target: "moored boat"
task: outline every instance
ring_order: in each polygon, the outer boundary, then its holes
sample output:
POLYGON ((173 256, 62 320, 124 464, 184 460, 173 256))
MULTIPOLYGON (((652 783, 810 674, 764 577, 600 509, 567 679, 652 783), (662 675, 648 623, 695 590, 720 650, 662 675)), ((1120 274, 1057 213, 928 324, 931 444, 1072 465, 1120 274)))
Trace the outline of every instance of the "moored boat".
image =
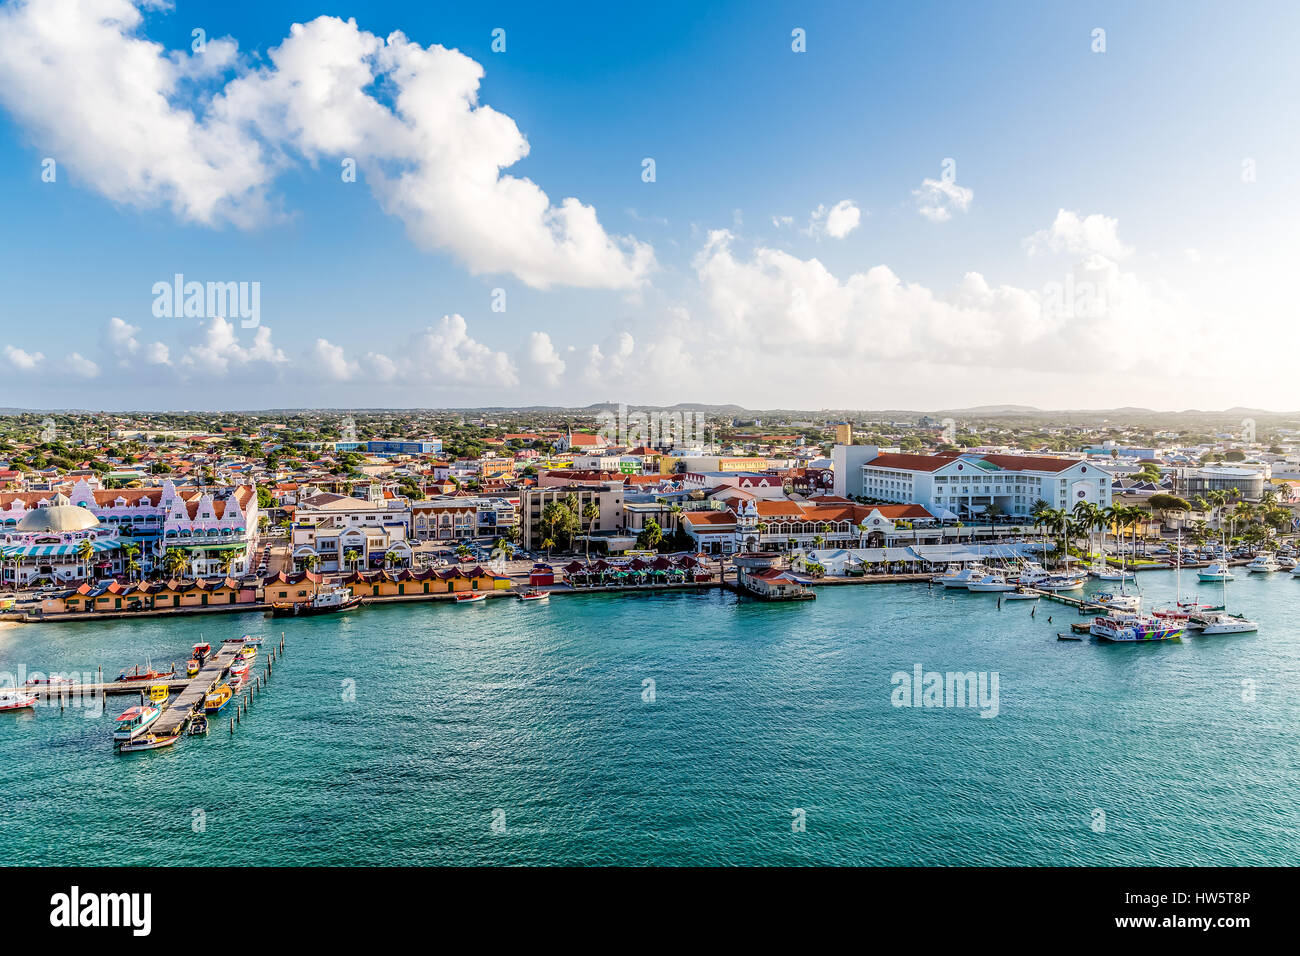
POLYGON ((0 691, 0 711, 13 711, 34 708, 37 702, 37 697, 22 691, 12 690, 0 691))
POLYGON ((1141 595, 1124 593, 1106 592, 1100 592, 1092 596, 1092 602, 1108 610, 1117 611, 1124 611, 1136 613, 1141 607, 1141 595))
POLYGON ((947 588, 966 588, 970 581, 987 573, 987 569, 982 564, 974 563, 967 566, 951 565, 942 573, 933 578, 933 582, 941 584, 947 588))
POLYGON ((1147 642, 1160 641, 1178 636, 1186 629, 1182 622, 1166 620, 1157 617, 1126 613, 1116 613, 1095 618, 1090 627, 1090 633, 1103 640, 1111 642, 1147 642))
POLYGON ((1261 554, 1253 559, 1246 568, 1249 573, 1273 573, 1280 569, 1276 561, 1268 554, 1261 554))
POLYGON ((226 684, 220 684, 204 698, 204 713, 209 714, 216 714, 228 704, 233 697, 233 690, 226 684))
POLYGON ((350 587, 340 586, 320 591, 309 600, 300 602, 276 602, 271 605, 271 616, 276 617, 309 616, 330 613, 336 613, 350 610, 360 606, 362 598, 353 594, 350 587))
POLYGON ((187 662, 186 670, 187 676, 192 677, 196 676, 200 669, 200 662, 196 659, 192 659, 187 662))
POLYGON ((134 739, 147 731, 150 726, 161 716, 162 712, 160 708, 148 705, 137 705, 129 708, 116 718, 118 725, 113 734, 113 740, 117 743, 123 743, 134 739))
POLYGON ((455 602, 458 604, 467 604, 480 602, 486 600, 487 594, 475 591, 473 592, 463 592, 455 595, 455 602))
POLYGON ((171 746, 180 738, 181 734, 159 735, 151 733, 146 733, 138 737, 122 744, 117 748, 120 753, 159 749, 171 746))
POLYGON ((1216 561, 1209 566, 1197 572, 1198 579, 1203 582, 1218 582, 1231 581, 1235 580, 1234 576, 1226 563, 1220 561, 1216 561))
POLYGON ((143 665, 138 665, 130 671, 123 671, 116 680, 122 682, 165 679, 170 679, 176 676, 174 668, 166 673, 154 669, 150 663, 143 665))
POLYGON ((1008 592, 1002 595, 1003 600, 1038 600, 1041 595, 1035 591, 1028 590, 1025 585, 1019 585, 1014 591, 1008 592))
POLYGON ((544 591, 534 588, 531 588, 519 594, 519 599, 523 601, 533 601, 544 602, 549 600, 550 594, 548 591, 544 591))
POLYGON ((1199 619, 1198 629, 1202 635, 1209 635, 1239 633, 1252 633, 1258 631, 1258 624, 1248 620, 1241 616, 1229 614, 1225 611, 1217 611, 1209 614, 1199 619))
POLYGON ((1012 592, 1016 590, 1017 585, 1008 581, 1004 574, 995 571, 985 573, 969 580, 966 586, 967 590, 978 593, 985 593, 1012 592))

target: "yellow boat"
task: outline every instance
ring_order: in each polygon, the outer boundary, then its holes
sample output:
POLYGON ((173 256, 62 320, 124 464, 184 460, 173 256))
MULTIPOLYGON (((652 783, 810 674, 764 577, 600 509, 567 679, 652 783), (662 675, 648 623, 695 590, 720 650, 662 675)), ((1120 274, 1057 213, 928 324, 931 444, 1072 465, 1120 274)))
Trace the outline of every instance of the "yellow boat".
POLYGON ((221 684, 205 697, 204 710, 206 714, 216 714, 233 698, 233 692, 227 684, 221 684))
POLYGON ((200 667, 198 660, 192 659, 187 662, 187 676, 193 677, 198 674, 200 667))

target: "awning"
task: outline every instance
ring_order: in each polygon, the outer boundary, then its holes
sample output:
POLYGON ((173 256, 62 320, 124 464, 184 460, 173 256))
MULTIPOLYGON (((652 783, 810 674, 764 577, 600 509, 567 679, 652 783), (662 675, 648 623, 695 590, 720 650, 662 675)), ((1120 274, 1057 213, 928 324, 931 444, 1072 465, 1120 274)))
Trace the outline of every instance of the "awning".
MULTIPOLYGON (((79 544, 61 544, 59 545, 35 545, 31 546, 17 545, 11 545, 0 548, 0 555, 7 559, 19 557, 40 557, 76 555, 79 548, 79 544)), ((120 543, 116 541, 92 541, 92 546, 95 553, 116 549, 120 547, 120 543)))
POLYGON ((170 548, 174 547, 182 549, 199 549, 217 551, 243 549, 247 546, 245 542, 231 543, 207 543, 199 541, 189 541, 181 543, 166 543, 165 547, 170 548))

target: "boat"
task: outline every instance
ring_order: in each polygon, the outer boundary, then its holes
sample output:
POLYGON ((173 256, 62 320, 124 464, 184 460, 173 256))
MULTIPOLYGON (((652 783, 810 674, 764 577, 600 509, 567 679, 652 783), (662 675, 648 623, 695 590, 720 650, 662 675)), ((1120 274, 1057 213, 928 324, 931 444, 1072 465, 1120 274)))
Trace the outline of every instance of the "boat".
POLYGON ((1199 619, 1198 629, 1202 635, 1209 635, 1239 633, 1252 633, 1258 631, 1258 624, 1238 615, 1229 614, 1225 611, 1217 611, 1209 614, 1199 619))
POLYGON ((1199 580, 1203 582, 1223 582, 1236 580, 1226 563, 1220 561, 1216 561, 1206 568, 1199 571, 1197 575, 1199 580))
POLYGON ((1020 568, 1020 574, 1011 580, 1015 583, 1021 585, 1037 586, 1040 582, 1047 580, 1051 575, 1040 563, 1033 561, 1025 561, 1020 568))
POLYGON ((1073 574, 1063 573, 1061 574, 1050 574, 1046 579, 1035 584, 1034 587, 1044 591, 1061 592, 1081 589, 1085 582, 1084 578, 1073 574))
POLYGON ((309 600, 304 602, 277 602, 272 604, 271 611, 272 617, 306 616, 347 611, 360 606, 362 598, 353 594, 350 587, 338 586, 320 591, 309 600))
POLYGON ((549 591, 543 591, 535 588, 531 588, 519 594, 519 599, 523 601, 548 601, 550 596, 549 591))
POLYGON ((1276 555, 1275 562, 1278 566, 1278 570, 1293 572, 1300 566, 1300 562, 1293 556, 1276 555))
POLYGON ((1121 582, 1135 579, 1135 574, 1120 568, 1112 568, 1104 559, 1098 558, 1090 567, 1087 574, 1100 580, 1121 582))
POLYGON ((138 665, 130 671, 123 671, 116 680, 120 682, 143 680, 172 679, 175 675, 175 668, 168 672, 163 672, 153 669, 150 663, 142 666, 138 665))
POLYGON ((1017 586, 1015 590, 1002 595, 1003 600, 1038 600, 1041 595, 1033 591, 1028 590, 1023 586, 1017 586))
POLYGON ((1121 592, 1100 592, 1092 596, 1092 602, 1108 610, 1126 611, 1136 613, 1141 609, 1141 596, 1136 594, 1129 594, 1121 592))
POLYGON ((206 659, 211 653, 211 645, 207 642, 201 642, 193 645, 192 649, 192 653, 194 657, 201 660, 206 659))
POLYGON ((13 711, 34 708, 37 702, 37 697, 22 691, 10 690, 0 691, 0 711, 13 711))
POLYGON ((160 708, 149 705, 137 705, 129 708, 116 718, 118 726, 113 735, 113 740, 118 743, 126 742, 134 739, 147 731, 150 726, 161 716, 162 712, 160 708))
POLYGON ((974 592, 1011 592, 1015 590, 1017 585, 1007 580, 1006 576, 1000 571, 991 571, 987 570, 982 573, 972 576, 968 581, 966 585, 967 590, 974 592))
POLYGON ((147 733, 141 736, 120 745, 118 749, 121 753, 159 749, 171 746, 180 738, 181 734, 159 735, 147 733))
POLYGON ((965 588, 971 580, 988 572, 981 563, 974 563, 968 566, 951 565, 942 573, 933 578, 934 583, 942 584, 946 588, 965 588))
POLYGON ((220 684, 204 698, 204 713, 209 714, 216 714, 230 702, 234 695, 231 687, 226 684, 220 684))
POLYGON ((251 662, 256 659, 258 652, 256 647, 250 646, 245 646, 237 653, 237 660, 247 661, 251 662))
POLYGON ((455 603, 460 604, 477 603, 485 600, 487 595, 484 593, 476 592, 463 592, 455 595, 455 603))
POLYGON ((1074 634, 1070 634, 1062 632, 1058 632, 1057 637, 1057 641, 1075 641, 1073 642, 1082 641, 1081 637, 1074 634))
POLYGON ((1272 573, 1279 570, 1279 566, 1272 556, 1267 554, 1261 554, 1253 559, 1246 568, 1249 573, 1272 573))
POLYGON ((186 669, 187 676, 192 677, 196 676, 200 669, 200 662, 196 659, 192 659, 187 662, 186 669))
POLYGON ((1111 642, 1147 642, 1160 641, 1181 635, 1186 627, 1180 622, 1165 620, 1157 617, 1128 613, 1115 613, 1107 616, 1100 616, 1094 619, 1089 629, 1091 634, 1103 640, 1111 642))
POLYGON ((208 722, 206 716, 202 714, 195 714, 189 722, 188 735, 203 735, 207 733, 209 728, 208 722))

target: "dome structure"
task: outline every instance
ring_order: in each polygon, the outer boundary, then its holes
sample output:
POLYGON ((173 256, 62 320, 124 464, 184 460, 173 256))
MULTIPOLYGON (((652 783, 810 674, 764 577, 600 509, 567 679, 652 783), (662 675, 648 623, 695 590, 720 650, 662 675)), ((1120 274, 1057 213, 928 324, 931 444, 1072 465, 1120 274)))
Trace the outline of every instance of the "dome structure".
POLYGON ((70 504, 66 496, 60 494, 55 496, 51 505, 29 511, 18 521, 15 531, 19 534, 51 533, 56 534, 93 530, 100 526, 100 520, 88 509, 70 504))

